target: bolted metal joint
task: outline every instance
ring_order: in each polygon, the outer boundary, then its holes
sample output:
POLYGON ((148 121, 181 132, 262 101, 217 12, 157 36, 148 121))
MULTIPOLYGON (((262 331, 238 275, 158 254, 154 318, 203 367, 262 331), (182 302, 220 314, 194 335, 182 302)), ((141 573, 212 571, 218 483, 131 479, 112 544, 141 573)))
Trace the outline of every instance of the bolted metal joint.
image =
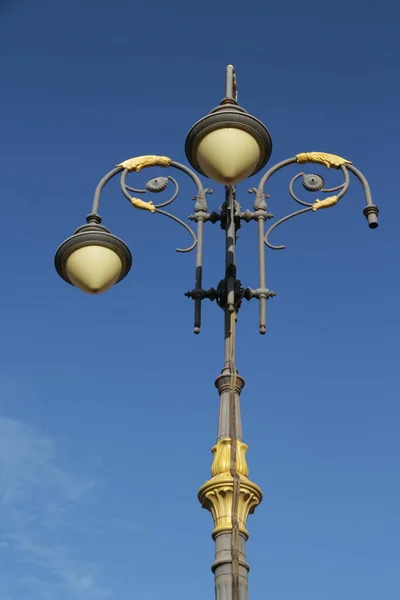
POLYGON ((194 213, 187 218, 191 221, 195 221, 197 222, 201 220, 204 222, 208 222, 209 221, 213 224, 221 220, 221 214, 214 211, 212 213, 208 213, 201 211, 194 213))
POLYGON ((248 223, 251 221, 257 221, 261 218, 265 221, 274 218, 274 215, 266 211, 266 210, 261 209, 254 212, 247 210, 244 212, 240 213, 240 219, 248 223))
MULTIPOLYGON (((228 222, 228 205, 226 201, 222 206, 219 218, 221 229, 226 230, 228 222)), ((235 231, 237 232, 241 227, 241 212, 239 203, 235 199, 234 204, 234 217, 235 231)), ((235 193, 235 191, 232 192, 235 193)))
POLYGON ((208 289, 210 290, 206 290, 199 288, 198 288, 187 292, 183 295, 194 300, 201 300, 208 299, 212 301, 213 301, 217 298, 218 294, 216 290, 213 288, 208 289))
MULTIPOLYGON (((216 301, 219 307, 225 311, 228 307, 228 288, 227 279, 222 279, 217 288, 217 294, 216 301)), ((240 309, 242 301, 244 294, 244 290, 241 281, 235 278, 234 283, 234 308, 236 312, 240 309)))
POLYGON ((248 301, 255 298, 258 299, 263 298, 268 299, 276 296, 276 293, 266 288, 259 288, 254 290, 250 288, 246 288, 243 293, 243 297, 248 301))
POLYGON ((220 221, 221 221, 222 218, 221 213, 219 213, 215 211, 214 211, 207 217, 209 217, 208 219, 210 222, 214 224, 220 221))

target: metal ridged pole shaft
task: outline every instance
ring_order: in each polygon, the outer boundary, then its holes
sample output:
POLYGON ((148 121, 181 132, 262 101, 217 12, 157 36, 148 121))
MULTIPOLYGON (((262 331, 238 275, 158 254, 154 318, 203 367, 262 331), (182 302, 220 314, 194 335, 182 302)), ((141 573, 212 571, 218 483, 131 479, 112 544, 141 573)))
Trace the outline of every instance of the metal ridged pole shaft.
POLYGON ((235 256, 236 242, 235 209, 235 188, 231 186, 226 186, 226 200, 224 208, 226 215, 226 278, 227 300, 224 311, 225 325, 225 355, 224 368, 221 376, 217 379, 216 384, 220 394, 220 410, 218 432, 218 442, 225 439, 231 439, 230 472, 234 480, 234 484, 232 504, 232 530, 219 532, 215 537, 215 561, 212 567, 215 578, 216 600, 248 600, 248 574, 249 568, 245 559, 245 536, 239 531, 238 510, 240 483, 240 478, 236 470, 237 458, 236 454, 237 446, 237 441, 242 439, 242 432, 239 395, 244 384, 244 380, 237 375, 235 360, 235 331, 236 325, 235 292, 236 266, 235 256))

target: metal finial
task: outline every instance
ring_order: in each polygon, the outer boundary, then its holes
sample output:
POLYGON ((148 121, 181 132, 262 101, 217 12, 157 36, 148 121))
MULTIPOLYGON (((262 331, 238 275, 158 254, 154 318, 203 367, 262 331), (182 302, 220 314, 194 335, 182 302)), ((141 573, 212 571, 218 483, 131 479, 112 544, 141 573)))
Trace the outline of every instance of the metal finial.
POLYGON ((226 67, 226 80, 225 97, 232 100, 236 103, 238 98, 237 89, 237 85, 236 72, 232 64, 226 67))

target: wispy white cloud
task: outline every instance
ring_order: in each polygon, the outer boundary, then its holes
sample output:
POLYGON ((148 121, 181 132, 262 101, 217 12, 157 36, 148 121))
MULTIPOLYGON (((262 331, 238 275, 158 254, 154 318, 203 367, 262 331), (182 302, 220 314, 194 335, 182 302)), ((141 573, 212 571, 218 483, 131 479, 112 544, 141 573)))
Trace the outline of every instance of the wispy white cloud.
POLYGON ((99 567, 92 564, 80 565, 70 557, 64 548, 60 546, 52 548, 34 543, 28 536, 8 535, 10 545, 22 562, 28 565, 32 565, 37 568, 37 575, 18 578, 18 587, 34 598, 34 592, 38 598, 62 598, 66 597, 93 600, 105 600, 111 597, 111 591, 99 586, 96 581, 96 577, 99 567))
POLYGON ((112 592, 98 583, 100 566, 92 563, 84 564, 73 556, 73 549, 63 542, 67 517, 86 501, 88 496, 99 485, 95 478, 79 476, 61 466, 58 459, 54 440, 41 434, 23 422, 0 415, 0 554, 4 558, 0 562, 0 600, 84 600, 105 600, 112 597, 112 592))

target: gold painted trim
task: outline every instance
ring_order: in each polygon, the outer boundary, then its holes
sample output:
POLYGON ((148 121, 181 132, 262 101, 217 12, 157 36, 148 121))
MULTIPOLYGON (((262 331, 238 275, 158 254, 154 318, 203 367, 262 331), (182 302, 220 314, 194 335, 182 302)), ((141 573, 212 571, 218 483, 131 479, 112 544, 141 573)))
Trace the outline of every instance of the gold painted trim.
MULTIPOLYGON (((230 473, 224 473, 214 477, 203 485, 200 489, 198 495, 199 500, 203 508, 211 512, 214 522, 213 538, 222 531, 228 531, 233 529, 232 516, 234 481, 230 473)), ((239 498, 237 512, 237 516, 239 524, 239 531, 248 538, 249 534, 246 528, 247 519, 249 514, 253 514, 256 507, 262 500, 262 491, 257 485, 241 475, 240 479, 239 498)))
MULTIPOLYGON (((234 479, 230 471, 230 462, 232 445, 229 437, 218 442, 212 449, 214 458, 211 469, 212 478, 201 487, 198 493, 198 497, 202 507, 211 512, 215 528, 213 532, 214 537, 221 532, 233 529, 232 518, 234 483, 234 479)), ((239 497, 237 513, 239 524, 239 531, 248 537, 246 526, 248 516, 253 513, 256 507, 262 500, 262 491, 257 485, 248 479, 249 471, 246 458, 247 445, 241 441, 236 440, 236 471, 239 477, 239 497)))
POLYGON ((314 212, 322 208, 327 208, 336 205, 338 201, 338 197, 336 196, 332 196, 326 198, 322 200, 316 200, 312 207, 312 209, 314 212))
POLYGON ((320 152, 309 152, 307 153, 301 153, 296 155, 296 159, 297 163, 305 163, 309 162, 318 163, 323 165, 328 169, 332 167, 337 169, 344 165, 353 163, 339 156, 332 154, 320 152))
POLYGON ((130 171, 134 171, 138 172, 142 169, 154 166, 169 167, 172 161, 169 157, 164 156, 148 155, 136 157, 124 161, 116 165, 117 167, 121 167, 130 171))
POLYGON ((152 201, 147 202, 142 200, 138 198, 130 197, 130 201, 134 207, 139 209, 146 210, 150 211, 150 212, 154 213, 156 212, 156 208, 153 203, 152 201))
MULTIPOLYGON (((231 444, 231 440, 229 437, 218 442, 212 449, 212 453, 214 454, 214 458, 210 473, 214 476, 230 471, 231 444)), ((248 449, 247 445, 237 439, 236 446, 236 470, 238 474, 248 477, 249 471, 245 454, 248 449)))

